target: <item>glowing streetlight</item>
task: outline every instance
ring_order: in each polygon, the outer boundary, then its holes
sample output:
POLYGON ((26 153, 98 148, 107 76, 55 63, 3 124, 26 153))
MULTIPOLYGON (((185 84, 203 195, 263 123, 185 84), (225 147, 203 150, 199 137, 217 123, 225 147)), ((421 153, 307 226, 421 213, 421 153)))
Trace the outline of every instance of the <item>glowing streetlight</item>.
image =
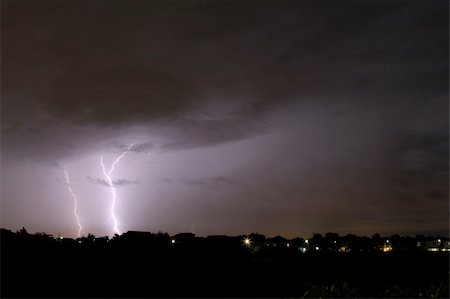
POLYGON ((244 240, 244 244, 247 246, 250 246, 251 245, 251 241, 247 236, 244 240))

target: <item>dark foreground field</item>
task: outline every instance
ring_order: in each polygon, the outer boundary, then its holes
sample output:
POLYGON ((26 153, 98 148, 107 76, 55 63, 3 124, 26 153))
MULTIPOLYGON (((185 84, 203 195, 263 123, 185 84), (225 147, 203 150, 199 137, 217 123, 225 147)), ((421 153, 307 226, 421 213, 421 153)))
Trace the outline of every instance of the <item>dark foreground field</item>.
POLYGON ((54 241, 50 242, 2 238, 1 297, 283 297, 429 297, 449 298, 449 254, 445 252, 361 253, 328 253, 295 254, 279 252, 271 255, 256 254, 241 244, 222 243, 218 241, 198 243, 194 246, 178 246, 169 242, 125 243, 97 240, 91 244, 77 244, 73 242, 54 241))

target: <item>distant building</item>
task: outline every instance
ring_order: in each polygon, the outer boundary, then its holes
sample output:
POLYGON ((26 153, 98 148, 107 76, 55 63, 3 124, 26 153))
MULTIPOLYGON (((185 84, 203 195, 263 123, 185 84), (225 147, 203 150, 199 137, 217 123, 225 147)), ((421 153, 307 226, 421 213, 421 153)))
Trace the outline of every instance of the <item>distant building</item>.
POLYGON ((381 250, 386 253, 389 252, 393 251, 392 250, 392 245, 390 244, 391 243, 385 242, 382 247, 381 250))
POLYGON ((445 251, 450 252, 450 241, 445 241, 441 246, 441 251, 445 251))
POLYGON ((196 241, 196 237, 194 233, 180 233, 173 236, 172 236, 171 240, 171 244, 173 245, 177 244, 178 245, 191 245, 195 243, 196 241))
POLYGON ((341 252, 346 253, 350 252, 350 250, 348 246, 347 245, 343 245, 339 247, 338 251, 341 252))
POLYGON ((431 240, 419 241, 417 242, 417 246, 420 250, 433 252, 444 251, 450 251, 450 246, 449 241, 444 241, 440 239, 436 239, 438 240, 431 240))

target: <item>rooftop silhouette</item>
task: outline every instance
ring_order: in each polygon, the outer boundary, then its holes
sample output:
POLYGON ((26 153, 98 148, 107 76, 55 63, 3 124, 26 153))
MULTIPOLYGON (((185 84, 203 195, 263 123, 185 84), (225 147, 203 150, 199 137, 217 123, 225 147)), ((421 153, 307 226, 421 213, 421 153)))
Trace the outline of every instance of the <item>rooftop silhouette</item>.
POLYGON ((366 237, 349 234, 342 237, 335 233, 315 234, 309 239, 299 237, 288 239, 278 236, 270 238, 257 233, 236 236, 216 235, 198 237, 191 233, 182 233, 171 235, 161 232, 156 233, 137 231, 131 231, 112 237, 97 237, 91 234, 78 238, 54 237, 44 233, 29 234, 24 228, 15 232, 1 228, 2 282, 2 296, 9 297, 287 297, 415 297, 421 295, 439 297, 448 297, 448 284, 449 238, 442 236, 428 236, 404 237, 399 235, 366 237))

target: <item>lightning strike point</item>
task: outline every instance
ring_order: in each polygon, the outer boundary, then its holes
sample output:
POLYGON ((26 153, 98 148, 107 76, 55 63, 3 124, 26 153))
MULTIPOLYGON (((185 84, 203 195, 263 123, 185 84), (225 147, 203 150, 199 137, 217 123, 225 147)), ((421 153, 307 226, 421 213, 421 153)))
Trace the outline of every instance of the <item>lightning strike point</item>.
POLYGON ((80 222, 77 207, 78 203, 78 199, 76 195, 71 186, 71 183, 69 177, 68 171, 65 168, 64 170, 66 181, 67 186, 70 193, 74 200, 74 210, 73 212, 77 222, 78 226, 78 232, 77 237, 79 238, 81 234, 82 228, 82 226, 80 222))
POLYGON ((100 159, 100 161, 103 173, 110 188, 112 195, 110 212, 112 220, 113 220, 113 229, 115 233, 120 235, 121 233, 119 229, 119 223, 115 213, 116 199, 117 201, 116 191, 111 176, 115 168, 115 166, 126 154, 133 146, 135 144, 131 144, 119 157, 114 160, 109 171, 107 171, 103 161, 103 157, 101 154, 100 159))

